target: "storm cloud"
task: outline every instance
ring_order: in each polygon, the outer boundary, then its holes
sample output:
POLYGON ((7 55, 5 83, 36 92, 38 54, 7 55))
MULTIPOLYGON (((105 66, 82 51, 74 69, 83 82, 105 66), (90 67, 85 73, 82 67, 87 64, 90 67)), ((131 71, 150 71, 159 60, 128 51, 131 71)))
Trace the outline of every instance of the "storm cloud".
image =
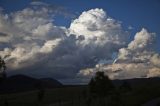
POLYGON ((106 74, 108 74, 111 79, 128 79, 132 78, 151 77, 156 77, 160 76, 160 66, 159 68, 160 62, 159 64, 160 57, 159 59, 160 55, 157 53, 156 52, 155 46, 156 35, 155 33, 151 33, 146 30, 147 29, 142 28, 142 30, 135 35, 134 40, 130 42, 126 48, 123 48, 119 49, 119 51, 117 57, 112 64, 99 64, 98 63, 99 67, 89 69, 81 70, 79 74, 82 75, 87 76, 91 76, 98 70, 106 72, 106 74))
POLYGON ((22 10, 7 14, 2 12, 0 14, 0 46, 0 53, 1 57, 6 57, 5 60, 7 64, 8 70, 7 69, 8 74, 16 74, 18 73, 30 75, 36 77, 52 77, 63 80, 66 79, 78 79, 83 80, 84 77, 93 75, 101 67, 98 67, 101 62, 105 62, 107 65, 103 65, 104 68, 108 75, 113 78, 124 78, 137 77, 137 74, 133 74, 138 72, 143 74, 139 74, 138 76, 146 76, 148 77, 158 75, 159 68, 159 61, 160 56, 154 52, 153 48, 154 44, 155 35, 154 33, 150 33, 145 29, 144 29, 135 35, 135 39, 128 44, 129 38, 129 32, 124 30, 122 27, 121 22, 112 18, 102 9, 97 8, 82 12, 82 14, 71 22, 70 27, 68 28, 64 26, 58 26, 54 24, 54 17, 59 13, 64 15, 64 17, 70 13, 64 12, 66 11, 60 12, 64 9, 58 8, 51 8, 50 5, 39 2, 33 2, 29 7, 22 10), (123 70, 118 72, 112 69, 115 65, 126 67, 126 70, 131 70, 127 71, 123 70), (145 69, 151 69, 151 70, 141 72, 140 68, 145 69), (117 53, 117 58, 115 63, 111 64, 116 56, 117 53), (133 68, 138 70, 131 71, 133 68), (157 69, 153 69, 154 65, 157 69), (141 63, 137 65, 138 61, 141 63), (149 62, 151 64, 148 67, 149 62))

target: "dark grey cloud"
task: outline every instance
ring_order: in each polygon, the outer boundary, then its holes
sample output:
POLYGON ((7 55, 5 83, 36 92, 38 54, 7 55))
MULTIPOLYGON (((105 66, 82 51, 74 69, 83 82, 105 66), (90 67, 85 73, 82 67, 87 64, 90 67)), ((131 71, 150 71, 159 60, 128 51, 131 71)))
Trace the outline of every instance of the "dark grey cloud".
POLYGON ((4 37, 8 36, 6 33, 0 32, 0 37, 4 37))

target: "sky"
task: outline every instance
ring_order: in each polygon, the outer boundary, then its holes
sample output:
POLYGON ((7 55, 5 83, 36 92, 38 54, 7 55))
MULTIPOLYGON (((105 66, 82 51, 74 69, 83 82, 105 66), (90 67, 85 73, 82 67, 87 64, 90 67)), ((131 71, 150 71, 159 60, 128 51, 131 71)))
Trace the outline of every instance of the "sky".
POLYGON ((57 79, 66 84, 72 83, 76 84, 87 83, 97 70, 103 71, 112 79, 126 79, 144 77, 160 77, 160 46, 159 48, 160 42, 160 16, 159 12, 160 8, 160 0, 86 0, 13 0, 15 1, 7 0, 0 0, 0 54, 5 60, 8 68, 7 71, 8 75, 23 74, 38 78, 45 77, 52 77, 57 79))

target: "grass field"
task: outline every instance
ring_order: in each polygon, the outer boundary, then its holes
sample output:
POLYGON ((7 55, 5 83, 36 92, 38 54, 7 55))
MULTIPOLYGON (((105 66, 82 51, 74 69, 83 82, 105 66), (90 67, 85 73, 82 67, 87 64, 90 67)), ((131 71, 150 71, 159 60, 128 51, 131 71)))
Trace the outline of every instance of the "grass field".
MULTIPOLYGON (((45 92, 44 97, 42 101, 38 101, 38 91, 31 91, 18 93, 6 94, 0 95, 0 106, 87 106, 86 103, 87 95, 83 93, 87 91, 87 86, 77 86, 75 87, 67 87, 50 89, 46 89, 45 92)), ((107 103, 111 102, 110 105, 106 105, 109 106, 139 106, 150 100, 155 98, 160 97, 160 84, 154 84, 150 85, 142 85, 134 87, 133 87, 131 91, 127 92, 123 92, 117 89, 117 90, 119 93, 118 97, 119 99, 113 97, 116 95, 110 95, 106 98, 104 98, 105 102, 107 103), (117 104, 113 104, 115 103, 119 101, 119 100, 123 103, 118 105, 117 104)), ((100 106, 99 103, 99 99, 93 98, 91 104, 91 106, 100 106)))
POLYGON ((5 106, 5 102, 7 101, 9 105, 10 106, 37 106, 35 105, 44 106, 49 106, 51 104, 58 104, 58 105, 62 104, 66 104, 66 106, 70 104, 70 106, 76 102, 81 102, 81 103, 85 100, 82 100, 83 97, 82 92, 87 89, 84 87, 66 87, 62 88, 48 89, 45 90, 45 94, 43 99, 42 101, 38 101, 38 91, 30 91, 22 93, 18 93, 8 94, 0 95, 0 106, 5 106))

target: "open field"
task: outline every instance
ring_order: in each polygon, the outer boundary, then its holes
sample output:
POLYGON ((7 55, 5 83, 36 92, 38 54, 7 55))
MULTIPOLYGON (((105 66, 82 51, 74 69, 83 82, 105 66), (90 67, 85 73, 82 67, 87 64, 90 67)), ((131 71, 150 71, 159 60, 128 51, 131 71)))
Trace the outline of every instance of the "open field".
POLYGON ((38 91, 30 91, 22 93, 18 93, 8 94, 0 95, 0 106, 5 106, 5 101, 7 101, 9 105, 10 106, 37 106, 35 105, 44 106, 53 106, 50 104, 56 104, 54 105, 58 104, 58 105, 62 104, 66 104, 66 105, 70 104, 74 104, 73 102, 81 101, 82 97, 84 95, 81 95, 83 91, 84 89, 85 91, 85 87, 66 87, 62 88, 48 89, 45 90, 45 94, 43 100, 39 102, 38 99, 38 91))
MULTIPOLYGON (((87 86, 69 86, 67 87, 58 88, 50 89, 46 89, 45 91, 43 100, 39 101, 38 100, 38 90, 32 91, 23 92, 19 93, 1 94, 0 97, 0 106, 88 106, 86 105, 87 95, 87 86)), ((160 84, 156 83, 148 83, 150 84, 145 83, 147 84, 142 84, 135 86, 133 86, 131 91, 127 92, 125 92, 121 91, 117 86, 116 91, 119 92, 118 95, 112 94, 105 98, 102 99, 106 101, 105 102, 107 105, 108 103, 111 104, 106 106, 138 106, 139 106, 155 98, 156 98, 160 97, 160 84), (118 105, 115 103, 117 103, 120 102, 118 105)), ((91 106, 99 106, 99 102, 100 100, 99 98, 95 98, 93 97, 91 101, 91 106)))

